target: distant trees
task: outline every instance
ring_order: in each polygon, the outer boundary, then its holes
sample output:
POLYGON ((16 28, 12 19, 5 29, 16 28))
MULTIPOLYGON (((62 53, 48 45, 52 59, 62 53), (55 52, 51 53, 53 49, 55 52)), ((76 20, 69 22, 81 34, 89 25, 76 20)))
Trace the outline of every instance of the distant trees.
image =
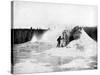
POLYGON ((12 43, 14 44, 18 44, 26 42, 31 40, 31 39, 33 35, 34 30, 28 29, 11 29, 11 33, 12 43))
POLYGON ((93 39, 96 41, 98 41, 97 38, 97 27, 84 27, 85 32, 93 39))
POLYGON ((38 36, 37 37, 42 35, 42 33, 43 33, 49 29, 45 30, 47 29, 32 29, 32 27, 29 29, 11 29, 11 43, 13 44, 17 44, 24 43, 31 40, 34 35, 38 36))

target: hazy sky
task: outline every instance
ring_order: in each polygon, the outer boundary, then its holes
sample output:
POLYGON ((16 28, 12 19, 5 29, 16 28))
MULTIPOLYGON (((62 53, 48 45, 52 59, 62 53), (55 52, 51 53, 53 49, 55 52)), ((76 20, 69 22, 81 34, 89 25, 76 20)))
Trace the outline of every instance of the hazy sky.
POLYGON ((55 26, 59 27, 59 26, 61 27, 67 25, 81 25, 92 26, 96 26, 97 24, 97 7, 93 6, 73 5, 66 4, 62 5, 64 4, 47 3, 41 3, 31 2, 19 1, 15 1, 14 4, 14 28, 25 28, 29 27, 27 28, 34 27, 32 28, 36 27, 34 28, 40 27, 42 28, 51 26, 55 26))

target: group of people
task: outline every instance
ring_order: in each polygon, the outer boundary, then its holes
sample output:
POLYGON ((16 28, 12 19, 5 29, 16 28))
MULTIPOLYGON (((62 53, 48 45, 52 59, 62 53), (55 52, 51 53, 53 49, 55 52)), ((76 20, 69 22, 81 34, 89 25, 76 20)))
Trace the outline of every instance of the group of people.
POLYGON ((67 30, 64 30, 62 33, 62 35, 58 37, 57 41, 58 43, 57 42, 57 47, 65 47, 69 42, 69 34, 67 30))
POLYGON ((81 30, 82 28, 78 26, 74 27, 71 31, 65 30, 62 32, 62 36, 61 34, 57 39, 57 47, 66 47, 69 43, 70 41, 75 40, 79 38, 80 38, 81 30))

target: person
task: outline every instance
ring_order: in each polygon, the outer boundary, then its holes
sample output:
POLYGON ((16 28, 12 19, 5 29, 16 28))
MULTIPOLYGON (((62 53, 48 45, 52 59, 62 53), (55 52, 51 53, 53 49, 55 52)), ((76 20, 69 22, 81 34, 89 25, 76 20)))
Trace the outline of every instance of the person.
POLYGON ((61 36, 59 36, 57 40, 57 47, 60 47, 61 40, 61 36))
POLYGON ((60 47, 64 47, 65 43, 64 40, 65 42, 64 37, 64 35, 62 33, 60 41, 60 47))
POLYGON ((64 41, 65 39, 65 45, 66 47, 69 43, 70 31, 69 30, 65 30, 64 41))

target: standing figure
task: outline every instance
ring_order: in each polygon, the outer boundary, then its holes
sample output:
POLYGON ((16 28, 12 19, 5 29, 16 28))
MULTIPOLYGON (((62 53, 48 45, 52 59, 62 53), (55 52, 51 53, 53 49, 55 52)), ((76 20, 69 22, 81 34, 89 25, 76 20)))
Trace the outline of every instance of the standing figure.
POLYGON ((57 40, 57 47, 60 47, 61 40, 61 36, 59 36, 57 40))
POLYGON ((65 32, 63 32, 61 36, 61 40, 60 47, 64 47, 66 43, 65 42, 65 32))
POLYGON ((63 42, 64 44, 64 38, 62 34, 61 36, 60 43, 60 47, 64 47, 63 42))
POLYGON ((68 45, 70 40, 69 41, 70 35, 70 31, 69 30, 65 30, 65 36, 64 34, 65 42, 65 46, 67 46, 68 45))

